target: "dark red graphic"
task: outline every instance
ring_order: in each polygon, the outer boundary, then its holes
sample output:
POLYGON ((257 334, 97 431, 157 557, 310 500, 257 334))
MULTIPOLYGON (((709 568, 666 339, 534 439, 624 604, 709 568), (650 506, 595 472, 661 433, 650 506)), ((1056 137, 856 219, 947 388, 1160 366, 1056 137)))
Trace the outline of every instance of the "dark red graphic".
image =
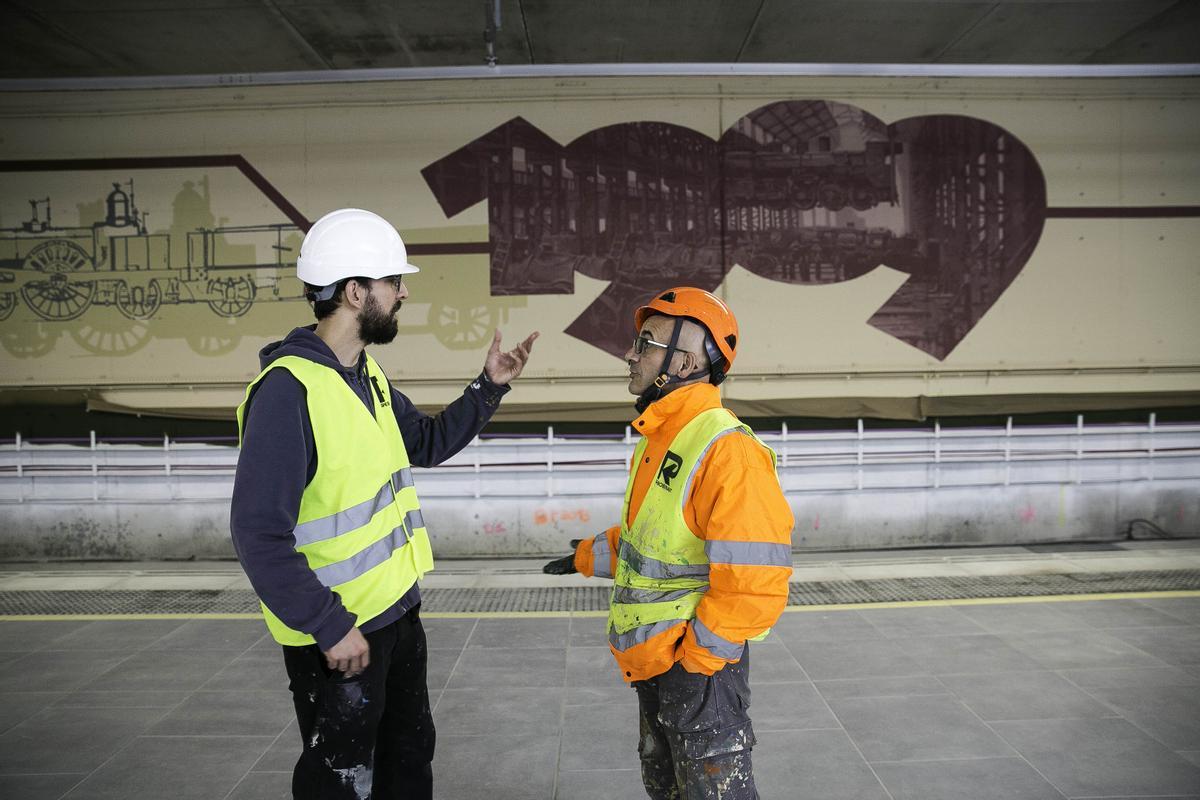
POLYGON ((869 324, 942 360, 955 348, 1011 283, 1036 247, 1046 217, 1044 177, 1030 150, 1003 129, 977 118, 943 115, 910 118, 890 125, 853 106, 816 99, 771 103, 739 119, 717 142, 694 130, 665 123, 626 123, 597 129, 563 146, 519 116, 421 170, 448 218, 485 199, 488 203, 492 295, 573 294, 575 271, 611 283, 566 331, 619 357, 626 351, 632 310, 662 288, 683 283, 715 290, 734 263, 781 283, 822 284, 851 280, 883 264, 907 274, 908 279, 871 318, 869 324))

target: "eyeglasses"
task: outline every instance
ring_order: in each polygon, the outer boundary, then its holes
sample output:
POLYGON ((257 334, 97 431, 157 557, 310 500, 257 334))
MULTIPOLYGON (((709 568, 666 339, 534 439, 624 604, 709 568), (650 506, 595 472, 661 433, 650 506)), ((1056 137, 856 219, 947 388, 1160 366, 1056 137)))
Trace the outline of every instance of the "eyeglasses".
POLYGON ((400 292, 404 287, 404 277, 401 273, 396 275, 388 276, 376 279, 374 280, 389 282, 395 291, 400 292))
POLYGON ((643 334, 635 337, 633 344, 633 350, 635 354, 640 355, 644 354, 648 346, 652 346, 664 349, 668 349, 669 345, 661 343, 650 338, 649 336, 643 334))

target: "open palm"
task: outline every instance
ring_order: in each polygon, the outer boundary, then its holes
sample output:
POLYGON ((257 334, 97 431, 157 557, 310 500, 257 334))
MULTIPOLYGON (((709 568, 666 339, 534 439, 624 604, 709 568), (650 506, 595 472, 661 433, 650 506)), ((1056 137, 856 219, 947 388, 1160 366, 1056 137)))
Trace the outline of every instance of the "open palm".
POLYGON ((501 334, 500 330, 496 328, 485 362, 484 369, 489 379, 499 385, 507 384, 520 375, 529 357, 533 342, 539 337, 539 332, 535 331, 528 336, 524 341, 511 351, 504 352, 500 350, 501 334))

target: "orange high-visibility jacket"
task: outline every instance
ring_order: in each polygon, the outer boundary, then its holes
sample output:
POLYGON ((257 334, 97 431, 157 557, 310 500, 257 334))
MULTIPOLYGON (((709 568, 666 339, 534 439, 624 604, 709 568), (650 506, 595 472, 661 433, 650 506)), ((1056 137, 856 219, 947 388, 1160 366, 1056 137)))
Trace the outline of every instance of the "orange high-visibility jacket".
MULTIPOLYGON (((777 478, 771 454, 750 436, 724 436, 716 440, 699 466, 683 508, 685 522, 694 535, 705 541, 755 542, 790 545, 794 519, 777 478)), ((734 643, 742 643, 772 627, 786 606, 791 566, 710 564, 709 586, 696 611, 696 617, 717 636, 734 643)), ((654 403, 633 424, 633 428, 649 440, 640 464, 631 464, 632 490, 626 523, 631 525, 671 442, 679 431, 698 414, 721 406, 718 388, 708 384, 694 384, 677 389, 654 403)), ((626 681, 645 680, 668 670, 677 660, 690 672, 712 674, 728 662, 697 643, 691 624, 686 621, 622 652, 610 647, 626 681)), ((607 564, 601 564, 600 574, 615 575, 621 525, 605 530, 607 564)), ((596 539, 586 539, 575 550, 575 569, 589 577, 596 573, 593 549, 596 539)))

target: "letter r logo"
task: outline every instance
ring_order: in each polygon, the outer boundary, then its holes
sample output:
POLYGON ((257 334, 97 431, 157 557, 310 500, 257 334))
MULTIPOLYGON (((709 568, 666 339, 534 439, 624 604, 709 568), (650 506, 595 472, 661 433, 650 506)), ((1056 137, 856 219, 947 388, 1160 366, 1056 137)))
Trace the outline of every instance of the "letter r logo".
POLYGON ((682 465, 682 460, 680 456, 668 450, 665 455, 658 476, 659 481, 663 487, 669 490, 671 482, 678 474, 682 465))

